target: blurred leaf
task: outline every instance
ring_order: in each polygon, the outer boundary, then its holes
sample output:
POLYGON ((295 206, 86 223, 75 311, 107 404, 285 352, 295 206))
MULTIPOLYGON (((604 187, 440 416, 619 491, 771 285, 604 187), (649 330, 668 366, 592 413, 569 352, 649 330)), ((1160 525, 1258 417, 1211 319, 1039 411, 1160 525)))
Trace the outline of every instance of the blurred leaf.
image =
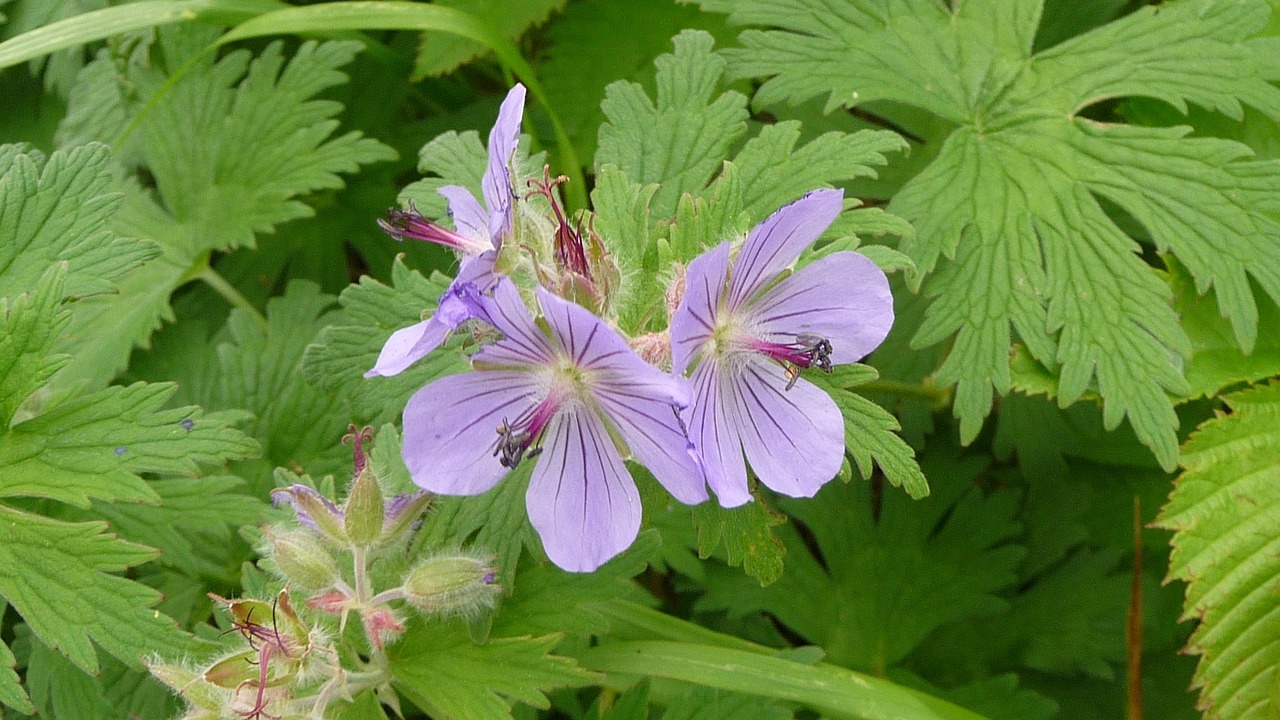
MULTIPOLYGON (((564 6, 566 0, 436 0, 435 4, 456 9, 473 16, 491 19, 495 30, 507 40, 514 41, 529 28, 542 22, 551 14, 564 6)), ((422 42, 416 57, 413 75, 414 79, 447 73, 483 54, 488 49, 482 43, 450 34, 440 34, 427 31, 423 33, 422 42)))
POLYGON ((1013 516, 1019 497, 1009 490, 986 496, 970 482, 986 466, 982 458, 954 458, 943 454, 925 459, 934 479, 932 496, 914 501, 899 493, 875 493, 869 482, 830 483, 811 501, 785 500, 782 504, 808 532, 802 537, 793 525, 778 530, 787 547, 787 562, 780 581, 763 588, 728 574, 714 580, 700 605, 705 609, 725 609, 733 615, 767 611, 806 641, 824 647, 832 662, 861 670, 880 672, 903 659, 930 632, 944 623, 1002 612, 1008 605, 997 593, 1016 582, 1015 571, 1024 551, 1009 541, 1018 531, 1013 516), (813 538, 812 549, 804 537, 813 538))

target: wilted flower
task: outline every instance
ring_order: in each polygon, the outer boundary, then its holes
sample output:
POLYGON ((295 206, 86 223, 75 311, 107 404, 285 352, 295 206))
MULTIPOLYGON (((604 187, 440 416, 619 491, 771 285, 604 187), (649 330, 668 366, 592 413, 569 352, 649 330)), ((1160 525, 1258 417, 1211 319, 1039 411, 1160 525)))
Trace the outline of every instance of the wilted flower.
POLYGON ((834 252, 788 275, 787 270, 834 220, 842 209, 842 190, 818 190, 782 208, 751 231, 735 258, 730 258, 730 242, 723 243, 695 259, 688 268, 683 299, 672 320, 671 334, 674 371, 681 375, 693 365, 693 403, 686 413, 689 436, 701 456, 708 482, 724 507, 737 506, 750 500, 743 451, 761 482, 778 492, 797 497, 810 497, 839 471, 844 451, 844 424, 840 410, 826 393, 800 376, 808 367, 828 371, 835 365, 856 362, 882 343, 893 321, 892 300, 885 274, 868 258, 853 252, 834 252))
POLYGON ((458 301, 453 289, 464 283, 486 287, 492 283, 497 253, 512 229, 515 199, 510 166, 517 144, 522 121, 525 87, 516 83, 501 105, 498 118, 489 136, 488 164, 482 180, 483 206, 465 187, 443 186, 438 191, 448 202, 449 213, 457 230, 450 230, 428 220, 412 208, 408 211, 390 210, 388 220, 379 220, 380 227, 398 241, 408 238, 441 244, 461 252, 462 262, 457 278, 441 298, 437 312, 429 319, 397 331, 386 342, 374 367, 366 373, 366 377, 396 375, 440 345, 449 333, 467 319, 467 305, 458 301))
POLYGON ((688 404, 688 382, 665 374, 641 360, 615 331, 587 310, 538 287, 537 296, 549 333, 534 321, 511 280, 501 278, 490 295, 471 294, 475 316, 499 330, 505 336, 472 356, 475 372, 441 378, 415 393, 404 410, 404 458, 416 483, 435 493, 469 495, 486 492, 522 460, 539 456, 526 496, 529 518, 541 537, 549 557, 560 567, 574 571, 591 571, 630 545, 638 531, 642 513, 637 490, 621 459, 628 453, 648 467, 659 481, 680 501, 694 504, 707 498, 705 484, 674 409, 688 404))

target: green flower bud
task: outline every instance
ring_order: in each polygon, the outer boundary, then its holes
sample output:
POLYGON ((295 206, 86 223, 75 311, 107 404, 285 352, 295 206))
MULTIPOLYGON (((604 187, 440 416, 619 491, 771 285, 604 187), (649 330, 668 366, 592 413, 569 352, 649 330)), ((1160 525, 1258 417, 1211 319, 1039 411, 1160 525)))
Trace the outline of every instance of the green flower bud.
POLYGON ((291 582, 305 589, 318 591, 330 588, 340 579, 340 572, 335 560, 326 548, 309 531, 298 529, 275 533, 268 530, 265 534, 269 544, 269 554, 283 575, 291 582))
POLYGON ((472 615, 484 609, 493 607, 502 588, 495 583, 496 571, 485 560, 464 554, 447 554, 424 560, 407 573, 401 588, 404 598, 422 612, 444 615, 472 615))
POLYGON ((385 505, 379 484, 371 472, 361 471, 353 483, 344 508, 344 530, 351 544, 357 547, 369 547, 376 544, 382 534, 385 514, 385 505))

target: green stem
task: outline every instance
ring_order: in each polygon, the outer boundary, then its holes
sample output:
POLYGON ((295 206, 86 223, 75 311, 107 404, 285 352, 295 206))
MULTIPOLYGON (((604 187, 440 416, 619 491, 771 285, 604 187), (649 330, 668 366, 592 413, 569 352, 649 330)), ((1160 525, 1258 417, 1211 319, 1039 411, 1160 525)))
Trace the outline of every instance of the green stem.
POLYGON ((267 325, 267 321, 264 315, 254 306, 232 285, 210 266, 206 265, 196 276, 208 285, 232 306, 248 313, 265 329, 267 325))

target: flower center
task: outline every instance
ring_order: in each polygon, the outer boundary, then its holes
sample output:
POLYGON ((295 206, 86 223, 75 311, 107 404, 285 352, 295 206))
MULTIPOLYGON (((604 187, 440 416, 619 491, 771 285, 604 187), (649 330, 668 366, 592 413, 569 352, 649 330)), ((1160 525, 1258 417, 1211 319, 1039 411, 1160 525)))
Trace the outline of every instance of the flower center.
POLYGON ((588 380, 585 371, 566 360, 553 369, 549 392, 542 401, 527 410, 513 420, 504 417, 497 429, 498 439, 495 444, 493 456, 498 457, 502 466, 514 469, 523 459, 536 457, 541 452, 546 428, 558 412, 585 392, 588 380))

